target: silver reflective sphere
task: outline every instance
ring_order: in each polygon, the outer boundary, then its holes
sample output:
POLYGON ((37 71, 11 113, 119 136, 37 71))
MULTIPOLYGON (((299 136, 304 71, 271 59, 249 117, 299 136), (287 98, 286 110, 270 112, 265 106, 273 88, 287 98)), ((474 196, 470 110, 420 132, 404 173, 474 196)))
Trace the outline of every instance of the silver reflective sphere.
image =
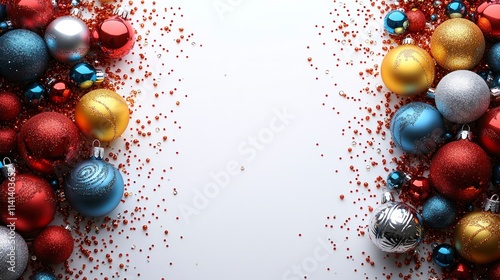
POLYGON ((50 53, 56 60, 69 63, 81 60, 88 52, 90 44, 90 31, 84 22, 78 18, 71 16, 63 16, 56 19, 49 24, 46 30, 44 38, 50 53))
POLYGON ((424 230, 422 220, 420 216, 415 209, 408 205, 398 202, 388 202, 375 209, 371 217, 368 230, 370 238, 375 245, 384 252, 393 253, 403 253, 413 249, 418 245, 423 238, 424 230))
POLYGON ((435 90, 435 97, 436 107, 443 116, 450 121, 456 123, 463 124, 475 121, 485 113, 489 106, 490 102, 490 91, 488 85, 480 75, 468 70, 458 70, 449 73, 440 80, 435 90))
POLYGON ((29 255, 28 248, 26 243, 22 237, 17 233, 12 231, 4 226, 0 226, 0 279, 5 280, 15 280, 19 278, 23 273, 27 266, 29 255))

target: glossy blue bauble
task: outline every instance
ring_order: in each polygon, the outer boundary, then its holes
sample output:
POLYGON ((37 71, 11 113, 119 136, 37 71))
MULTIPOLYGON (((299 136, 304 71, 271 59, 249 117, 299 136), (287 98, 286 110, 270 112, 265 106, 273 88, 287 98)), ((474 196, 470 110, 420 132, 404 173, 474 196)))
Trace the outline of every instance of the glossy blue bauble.
POLYGON ((404 33, 408 27, 409 26, 409 22, 407 17, 405 13, 399 10, 393 10, 386 15, 384 19, 384 24, 385 30, 391 34, 392 35, 400 35, 404 33))
POLYGON ((36 273, 32 275, 29 279, 32 280, 57 280, 57 277, 53 274, 49 272, 36 272, 36 273))
POLYGON ((458 0, 454 0, 448 4, 446 9, 446 13, 449 18, 461 18, 465 17, 467 12, 466 7, 464 3, 458 0))
POLYGON ((124 184, 123 179, 119 171, 110 164, 103 160, 97 159, 88 159, 77 164, 66 179, 64 186, 65 196, 68 202, 75 210, 83 215, 95 217, 107 215, 117 207, 121 200, 124 192, 124 184))
POLYGON ((12 82, 21 83, 32 81, 44 74, 44 73, 47 68, 50 55, 49 54, 44 40, 38 35, 31 31, 23 29, 14 29, 1 36, 0 37, 0 75, 12 82))
POLYGON ((391 121, 390 130, 392 139, 396 146, 403 150, 404 152, 412 154, 424 154, 433 152, 436 148, 438 143, 442 141, 445 130, 444 123, 441 115, 433 106, 420 102, 412 102, 402 107, 396 112, 391 121))
POLYGON ((407 179, 406 174, 400 171, 392 171, 388 176, 386 182, 387 180, 387 186, 389 190, 399 189, 400 188, 406 183, 407 179))
POLYGON ((454 202, 440 195, 437 195, 430 198, 424 203, 422 211, 422 215, 424 222, 432 228, 439 229, 446 228, 451 225, 454 221, 456 216, 456 206, 454 202))
POLYGON ((443 268, 447 268, 452 267, 457 263, 458 255, 457 251, 456 251, 455 247, 448 244, 441 244, 436 246, 433 250, 433 259, 434 263, 443 268))

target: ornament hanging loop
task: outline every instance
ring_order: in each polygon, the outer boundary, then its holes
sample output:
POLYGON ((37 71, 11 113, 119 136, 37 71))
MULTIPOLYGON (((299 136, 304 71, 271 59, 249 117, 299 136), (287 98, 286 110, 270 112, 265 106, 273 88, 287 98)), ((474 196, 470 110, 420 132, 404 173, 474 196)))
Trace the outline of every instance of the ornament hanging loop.
POLYGON ((0 164, 0 171, 3 177, 6 178, 14 175, 15 173, 15 165, 14 165, 9 157, 5 157, 0 164))
POLYGON ((490 197, 492 198, 488 198, 485 200, 484 207, 484 211, 489 211, 493 213, 498 213, 500 209, 500 199, 499 195, 495 194, 490 197))
POLYGON ((98 139, 94 139, 92 143, 92 149, 91 158, 94 159, 103 159, 104 157, 104 148, 101 147, 101 144, 99 140, 98 139), (97 143, 97 147, 96 145, 97 143))

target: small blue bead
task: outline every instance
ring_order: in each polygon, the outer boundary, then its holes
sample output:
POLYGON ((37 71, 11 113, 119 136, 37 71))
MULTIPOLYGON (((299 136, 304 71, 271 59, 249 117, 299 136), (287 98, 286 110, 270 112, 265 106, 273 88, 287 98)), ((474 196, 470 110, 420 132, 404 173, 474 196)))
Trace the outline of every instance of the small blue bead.
POLYGON ((399 171, 394 171, 390 173, 387 178, 387 185, 390 190, 401 188, 406 182, 406 176, 403 172, 399 171))
POLYGON ((460 1, 455 1, 457 0, 450 2, 447 6, 446 12, 448 17, 453 18, 462 18, 466 15, 467 11, 466 10, 466 6, 460 1))
POLYGON ((432 14, 430 17, 431 21, 436 21, 437 19, 437 15, 436 14, 432 14))
POLYGON ((69 74, 70 78, 73 83, 81 88, 85 89, 89 88, 94 85, 97 80, 96 70, 93 66, 89 64, 84 62, 80 62, 80 63, 75 64, 71 69, 69 74))
POLYGON ((399 10, 395 10, 390 12, 385 16, 384 22, 384 26, 386 31, 393 35, 399 35, 404 33, 408 27, 409 26, 409 22, 407 17, 406 14, 399 10))
POLYGON ((44 98, 46 91, 42 84, 41 84, 37 82, 31 82, 24 87, 24 98, 25 102, 32 106, 36 106, 40 105, 40 104, 44 98))
POLYGON ((452 246, 444 243, 437 246, 433 249, 433 260, 435 264, 443 268, 446 268, 454 266, 457 262, 458 254, 455 248, 455 247, 452 246))

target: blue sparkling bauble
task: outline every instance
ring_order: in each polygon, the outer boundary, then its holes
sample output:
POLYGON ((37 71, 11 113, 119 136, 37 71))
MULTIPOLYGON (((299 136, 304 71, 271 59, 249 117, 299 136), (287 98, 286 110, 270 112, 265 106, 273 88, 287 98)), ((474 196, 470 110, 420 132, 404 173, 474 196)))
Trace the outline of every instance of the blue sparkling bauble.
POLYGON ((440 229, 445 228, 449 226, 454 222, 456 215, 456 206, 454 202, 440 195, 437 195, 430 198, 425 202, 423 206, 422 215, 424 222, 432 228, 440 229))
POLYGON ((404 33, 408 27, 409 26, 409 22, 407 17, 405 13, 399 10, 395 10, 390 12, 385 16, 384 23, 385 30, 391 34, 392 35, 399 35, 404 33))
POLYGON ((94 85, 97 80, 97 74, 96 70, 93 66, 89 64, 84 62, 80 62, 80 63, 75 64, 71 69, 69 74, 70 78, 73 83, 81 88, 85 89, 89 88, 93 85, 94 85))
POLYGON ((447 5, 446 13, 448 17, 453 18, 461 18, 465 17, 466 13, 467 13, 466 6, 459 0, 454 0, 447 5))
POLYGON ((500 185, 500 164, 496 164, 493 166, 491 182, 495 185, 498 186, 500 185))
POLYGON ((448 244, 442 243, 444 244, 437 245, 433 250, 433 259, 434 263, 443 268, 453 267, 457 262, 458 254, 454 246, 452 246, 448 244))
POLYGON ((399 171, 394 171, 390 173, 387 178, 387 186, 389 190, 398 189, 402 187, 406 182, 406 176, 403 172, 399 171))
POLYGON ((438 143, 442 142, 445 127, 442 117, 436 109, 430 105, 420 102, 412 102, 402 107, 396 112, 391 121, 390 130, 393 142, 401 149, 405 152, 413 154, 424 154, 432 152, 436 149, 438 143))
POLYGON ((116 208, 122 198, 124 191, 124 184, 123 179, 119 171, 110 164, 103 160, 97 159, 88 159, 77 164, 66 179, 64 186, 65 195, 68 202, 75 210, 84 215, 94 217, 106 215, 116 208))
POLYGON ((498 73, 500 73, 500 42, 493 45, 492 45, 488 52, 486 56, 486 60, 491 71, 498 73))
POLYGON ((46 94, 46 91, 42 84, 41 84, 37 82, 31 82, 24 87, 23 96, 24 101, 29 105, 34 107, 40 105, 41 102, 44 98, 46 94))
POLYGON ((0 4, 0 21, 5 21, 6 17, 7 17, 6 12, 6 6, 4 4, 0 4))
POLYGON ((49 58, 48 50, 44 41, 39 35, 31 31, 23 29, 17 29, 10 31, 0 37, 0 75, 13 82, 20 83, 31 81, 42 75, 45 71, 47 69, 49 58))
POLYGON ((57 277, 53 274, 49 272, 37 272, 31 276, 30 279, 31 280, 57 280, 57 277))

